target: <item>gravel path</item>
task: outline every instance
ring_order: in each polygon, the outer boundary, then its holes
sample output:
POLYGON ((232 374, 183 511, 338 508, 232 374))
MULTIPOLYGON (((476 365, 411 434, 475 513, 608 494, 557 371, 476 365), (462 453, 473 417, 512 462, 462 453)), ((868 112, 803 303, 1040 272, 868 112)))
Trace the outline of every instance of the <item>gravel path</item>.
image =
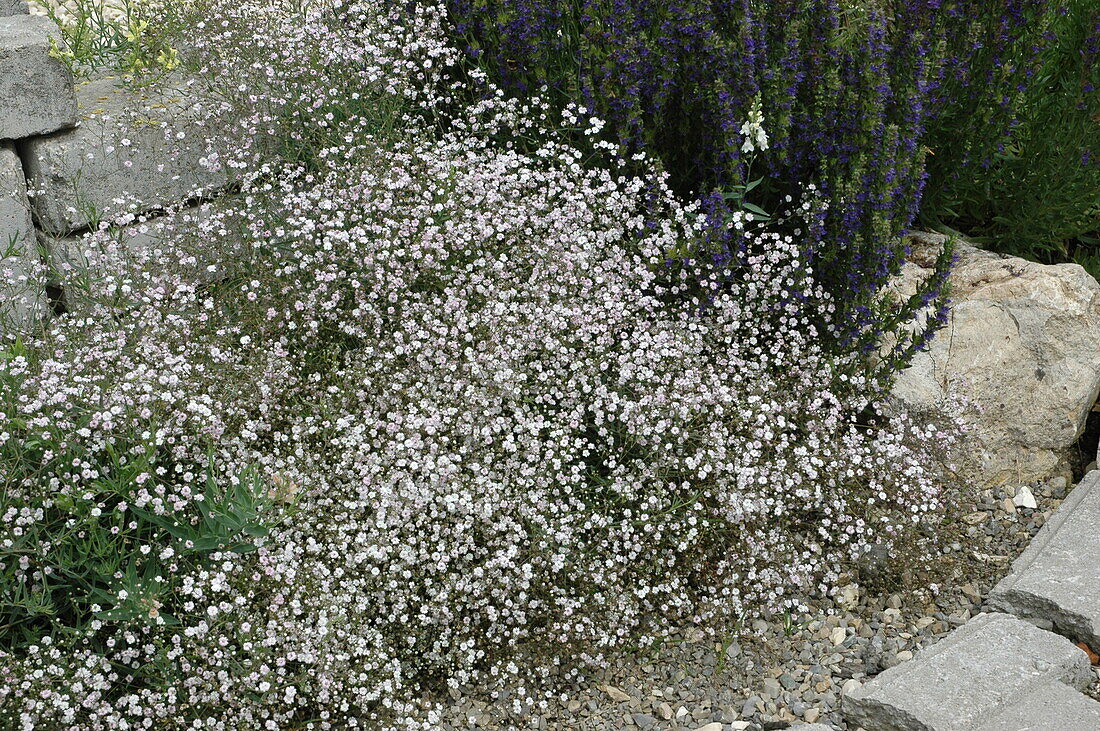
MULTIPOLYGON (((857 579, 874 587, 879 568, 870 564, 847 586, 838 600, 818 600, 804 615, 755 621, 740 634, 717 643, 695 627, 676 632, 655 657, 623 656, 615 670, 600 671, 583 684, 569 686, 545 707, 514 714, 507 689, 495 700, 486 690, 457 693, 449 701, 443 728, 631 729, 704 729, 708 731, 787 728, 787 724, 818 721, 845 729, 839 710, 840 695, 862 680, 907 659, 919 649, 933 643, 983 609, 983 599, 1063 499, 1070 483, 1066 476, 1028 485, 1026 493, 1010 487, 978 493, 961 513, 958 535, 928 575, 908 575, 909 590, 884 591, 864 588, 857 579), (931 587, 933 575, 945 586, 936 593, 931 587), (1036 508, 1029 508, 1028 492, 1035 498, 1036 508)), ((1100 697, 1100 675, 1092 690, 1100 697)))

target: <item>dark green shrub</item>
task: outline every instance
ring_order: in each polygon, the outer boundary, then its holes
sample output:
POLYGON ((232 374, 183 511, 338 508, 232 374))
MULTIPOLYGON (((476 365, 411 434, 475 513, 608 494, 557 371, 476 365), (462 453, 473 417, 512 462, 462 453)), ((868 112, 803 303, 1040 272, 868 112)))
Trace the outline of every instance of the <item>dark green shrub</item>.
POLYGON ((1068 0, 1034 23, 1026 40, 1010 53, 1018 65, 1012 85, 1000 84, 1012 91, 999 100, 967 96, 960 87, 952 92, 953 102, 929 132, 928 144, 935 154, 927 160, 930 179, 921 214, 929 224, 945 224, 994 249, 1044 262, 1078 261, 1100 278, 1100 54, 1100 6, 1090 0, 1068 0))

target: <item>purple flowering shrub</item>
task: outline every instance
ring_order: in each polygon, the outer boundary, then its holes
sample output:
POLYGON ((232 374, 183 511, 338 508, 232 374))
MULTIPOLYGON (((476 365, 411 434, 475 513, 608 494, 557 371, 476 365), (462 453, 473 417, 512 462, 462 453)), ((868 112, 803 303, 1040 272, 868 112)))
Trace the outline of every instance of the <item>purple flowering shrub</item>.
MULTIPOLYGON (((239 114, 254 142, 224 164, 251 165, 261 150, 289 149, 288 163, 260 165, 223 209, 189 222, 170 212, 170 234, 155 250, 129 251, 108 225, 84 241, 96 274, 71 274, 84 284, 79 310, 54 320, 30 358, 14 353, 0 361, 0 382, 8 384, 0 447, 12 463, 55 422, 49 456, 4 488, 23 502, 0 525, 4 567, 19 563, 11 583, 42 592, 55 556, 50 536, 14 552, 15 540, 42 511, 65 511, 88 537, 123 525, 119 550, 133 555, 138 602, 108 580, 105 601, 129 611, 51 620, 35 638, 1 636, 0 719, 12 727, 157 728, 416 727, 433 723, 432 699, 447 688, 494 678, 521 681, 515 703, 530 703, 537 686, 611 660, 626 644, 653 644, 676 624, 725 625, 832 590, 843 570, 876 543, 888 548, 933 533, 949 499, 951 434, 907 418, 859 419, 884 394, 822 343, 819 322, 842 314, 803 256, 800 239, 731 211, 728 228, 749 245, 738 261, 689 257, 713 244, 715 222, 700 205, 681 203, 661 174, 636 175, 615 163, 605 142, 582 146, 547 130, 548 103, 486 98, 441 131, 435 111, 456 101, 444 70, 455 53, 446 47, 439 15, 389 16, 380 2, 340 6, 341 14, 289 14, 267 26, 256 54, 224 54, 209 64, 228 87, 221 112, 239 114), (361 94, 399 98, 387 125, 341 101, 348 75, 361 80, 361 94), (294 147, 268 145, 295 114, 322 110, 294 147), (338 131, 320 124, 333 109, 347 115, 338 131)), ((204 9, 214 35, 280 18, 269 6, 225 2, 204 9)), ((822 204, 807 191, 786 213, 791 229, 812 233, 822 204)))
MULTIPOLYGON (((743 202, 772 214, 800 183, 817 183, 831 202, 819 236, 800 240, 804 255, 846 315, 832 338, 841 352, 872 352, 879 339, 931 301, 944 306, 942 287, 948 256, 914 302, 889 304, 876 296, 905 256, 899 234, 915 220, 931 173, 923 217, 972 223, 974 233, 1029 229, 1029 244, 1095 229, 1094 165, 1080 140, 1096 138, 1087 76, 1090 40, 1063 27, 1059 48, 1039 64, 1045 21, 1055 6, 1046 0, 840 2, 833 0, 742 2, 621 0, 562 3, 551 0, 448 0, 455 40, 470 61, 511 93, 525 95, 546 86, 555 99, 575 101, 608 122, 608 135, 626 155, 643 148, 661 161, 677 193, 703 199, 712 218, 723 220, 743 202), (1067 185, 1051 184, 1055 167, 1086 168, 1067 185), (753 110, 761 110, 767 145, 754 143, 753 110), (1035 171, 1029 151, 1053 163, 1035 171), (1051 82, 1073 86, 1071 94, 1052 93, 1051 82), (993 187, 1030 206, 1015 206, 989 187, 993 187), (1066 118, 1064 105, 1084 104, 1066 118)), ((935 330, 936 319, 883 365, 885 374, 905 364, 935 330)), ((732 236, 719 255, 725 258, 744 256, 745 243, 732 236)), ((1096 15, 1091 2, 1071 12, 1078 26, 1096 15)))
MULTIPOLYGON (((843 8, 834 1, 746 3, 717 3, 694 0, 665 4, 630 0, 568 4, 539 0, 503 4, 489 0, 454 0, 448 3, 457 39, 472 60, 510 91, 522 93, 546 85, 558 96, 578 102, 609 122, 610 137, 627 153, 645 149, 661 160, 677 193, 702 197, 712 218, 724 220, 740 198, 771 213, 803 182, 817 183, 831 202, 819 237, 800 241, 804 256, 817 268, 819 278, 846 313, 836 335, 840 351, 871 352, 887 327, 881 320, 911 317, 912 311, 884 311, 874 295, 898 268, 904 252, 899 234, 915 216, 923 182, 920 141, 929 112, 924 101, 937 69, 931 58, 938 23, 922 3, 892 3, 888 10, 862 3, 843 8), (762 109, 767 145, 754 144, 753 128, 745 125, 755 109, 762 109)), ((729 235, 722 257, 743 256, 745 243, 729 235)), ((926 289, 930 301, 938 295, 930 284, 926 289)))

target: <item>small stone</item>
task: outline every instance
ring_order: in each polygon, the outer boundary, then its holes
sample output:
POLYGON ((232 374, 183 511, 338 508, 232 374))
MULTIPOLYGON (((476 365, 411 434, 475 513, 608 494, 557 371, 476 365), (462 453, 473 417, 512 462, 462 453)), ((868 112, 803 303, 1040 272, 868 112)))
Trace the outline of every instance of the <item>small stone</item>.
POLYGON ((845 682, 841 688, 841 695, 848 695, 860 688, 863 684, 858 680, 854 679, 850 679, 845 682))
POLYGON ((857 584, 852 583, 841 588, 837 600, 837 604, 844 609, 853 609, 859 605, 859 588, 857 584))
POLYGON ((965 583, 960 586, 960 591, 969 599, 974 603, 978 603, 981 599, 981 595, 971 583, 965 583))
MULTIPOLYGON (((777 715, 781 721, 789 723, 799 719, 786 708, 780 708, 777 715)), ((775 726, 776 729, 786 728, 788 726, 775 726)))
POLYGON ((844 627, 835 627, 829 635, 830 640, 834 646, 839 645, 845 641, 847 633, 844 627))
POLYGON ((656 719, 651 715, 644 713, 634 713, 631 717, 634 724, 643 729, 648 729, 653 727, 656 723, 656 719))
POLYGON ((970 525, 977 525, 985 521, 989 516, 987 512, 978 511, 964 516, 963 520, 970 525))
POLYGON ((723 731, 723 725, 718 722, 713 722, 696 728, 695 731, 723 731))
POLYGON ((675 716, 672 707, 666 702, 660 702, 656 709, 658 714, 663 720, 669 721, 675 716))
POLYGON ((803 715, 804 720, 808 723, 816 723, 821 716, 822 712, 820 708, 809 708, 803 715))
POLYGON ((1009 557, 1004 555, 997 555, 984 553, 975 551, 972 554, 976 560, 986 564, 997 565, 1003 565, 1009 563, 1009 557))
POLYGON ((779 697, 782 692, 782 687, 777 679, 771 678, 766 678, 763 683, 763 691, 766 697, 774 699, 779 697))
POLYGON ((596 687, 606 693, 612 700, 619 702, 626 702, 632 700, 631 696, 615 686, 609 685, 600 685, 596 687))
POLYGON ((904 662, 912 659, 914 654, 910 651, 906 650, 897 653, 896 658, 899 662, 904 662))
POLYGON ((1012 498, 1005 498, 1001 504, 1003 511, 1011 515, 1015 515, 1016 511, 1016 504, 1012 498))
POLYGON ((1014 499, 1014 502, 1017 507, 1035 510, 1038 506, 1035 498, 1029 487, 1025 486, 1019 488, 1014 499))
POLYGON ((1026 508, 1030 510, 1034 510, 1038 508, 1038 504, 1035 500, 1035 495, 1031 488, 1025 486, 1016 491, 1016 496, 1013 500, 1018 508, 1026 508))
POLYGON ((895 593, 889 596, 886 603, 888 608, 899 609, 902 607, 902 599, 900 595, 895 593))
POLYGON ((969 610, 962 610, 962 611, 948 616, 948 622, 954 626, 961 626, 971 619, 971 614, 969 610))
POLYGON ((744 717, 750 717, 758 713, 758 705, 763 705, 763 701, 758 695, 753 695, 748 698, 743 705, 740 715, 744 717))

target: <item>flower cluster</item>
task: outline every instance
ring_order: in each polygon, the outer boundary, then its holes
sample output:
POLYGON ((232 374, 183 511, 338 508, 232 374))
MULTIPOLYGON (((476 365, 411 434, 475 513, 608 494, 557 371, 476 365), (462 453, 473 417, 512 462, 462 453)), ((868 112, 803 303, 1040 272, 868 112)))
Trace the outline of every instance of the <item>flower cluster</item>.
MULTIPOLYGON (((82 275, 81 312, 60 317, 30 355, 13 351, 0 364, 5 409, 0 448, 13 469, 0 537, 7 587, 45 597, 60 559, 54 535, 26 530, 48 514, 68 529, 66 546, 81 546, 118 525, 136 559, 108 576, 62 618, 41 623, 38 637, 5 642, 0 657, 2 724, 19 728, 373 728, 432 721, 424 696, 478 679, 509 678, 539 682, 605 662, 627 642, 653 642, 678 622, 726 622, 789 606, 833 586, 844 566, 878 543, 888 546, 933 525, 946 500, 938 453, 952 437, 904 418, 866 419, 880 394, 821 344, 820 320, 839 311, 802 256, 801 241, 736 213, 727 225, 748 243, 743 257, 722 264, 708 251, 715 223, 701 206, 680 203, 662 176, 584 164, 606 146, 578 147, 548 130, 549 106, 491 96, 459 110, 439 11, 397 15, 381 0, 295 14, 267 5, 224 1, 205 9, 208 34, 193 48, 224 104, 216 114, 238 116, 249 140, 224 162, 247 171, 240 195, 196 216, 176 212, 157 222, 160 244, 135 252, 108 226, 85 241, 95 276, 82 275)), ((789 212, 809 232, 819 211, 809 197, 789 212)))

